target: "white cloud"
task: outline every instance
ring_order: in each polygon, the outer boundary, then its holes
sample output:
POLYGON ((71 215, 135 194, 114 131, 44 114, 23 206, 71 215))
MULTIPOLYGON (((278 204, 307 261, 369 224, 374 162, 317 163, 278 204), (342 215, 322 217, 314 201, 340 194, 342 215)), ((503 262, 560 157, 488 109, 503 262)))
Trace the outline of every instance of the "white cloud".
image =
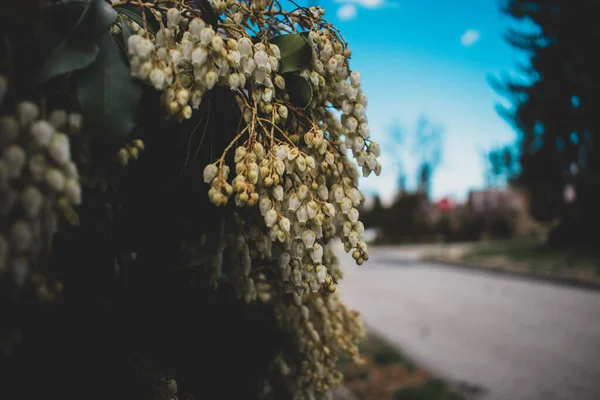
POLYGON ((340 7, 337 11, 337 15, 340 20, 345 21, 351 20, 357 17, 357 9, 355 5, 353 4, 344 4, 344 5, 340 7))
POLYGON ((460 42, 462 46, 469 47, 475 44, 480 38, 480 33, 478 30, 472 29, 468 29, 462 34, 460 38, 460 42))
POLYGON ((384 0, 334 0, 338 3, 355 4, 365 8, 378 8, 383 6, 387 2, 384 0))

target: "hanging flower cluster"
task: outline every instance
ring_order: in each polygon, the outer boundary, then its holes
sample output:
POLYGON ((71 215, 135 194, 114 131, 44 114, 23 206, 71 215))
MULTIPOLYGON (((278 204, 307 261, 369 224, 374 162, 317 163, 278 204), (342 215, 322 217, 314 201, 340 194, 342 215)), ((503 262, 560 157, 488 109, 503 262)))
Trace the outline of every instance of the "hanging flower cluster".
POLYGON ((61 287, 60 282, 46 282, 46 277, 42 272, 43 262, 42 251, 48 250, 60 217, 74 225, 78 219, 74 208, 82 199, 78 168, 71 158, 71 136, 80 133, 82 126, 82 115, 55 109, 46 119, 41 113, 38 105, 27 101, 18 102, 11 113, 6 111, 11 107, 3 101, 8 89, 7 79, 0 75, 0 150, 0 228, 0 278, 8 276, 17 287, 21 288, 30 283, 35 286, 38 299, 42 301, 52 300, 61 287))
MULTIPOLYGON (((350 50, 337 30, 323 19, 323 9, 315 7, 286 12, 276 1, 232 1, 214 0, 211 7, 221 18, 217 28, 208 22, 206 13, 184 2, 149 2, 142 5, 161 27, 154 34, 150 32, 148 19, 141 24, 131 22, 129 27, 134 33, 126 39, 132 75, 159 90, 166 117, 181 121, 191 117, 194 109, 199 108, 205 95, 216 86, 228 88, 236 94, 242 117, 238 133, 217 159, 205 166, 203 179, 208 185, 208 196, 214 205, 223 206, 231 202, 250 213, 250 218, 224 227, 217 246, 205 249, 215 252, 209 263, 219 279, 227 260, 239 296, 249 301, 259 298, 274 305, 282 328, 294 327, 298 340, 297 363, 296 396, 308 398, 340 382, 335 370, 335 349, 342 349, 357 357, 356 346, 361 330, 359 321, 345 309, 333 293, 342 274, 332 248, 334 236, 341 236, 345 251, 350 253, 359 265, 368 259, 367 246, 363 239, 364 229, 357 208, 364 199, 358 188, 358 165, 363 176, 380 173, 379 145, 371 140, 366 113, 367 99, 361 88, 361 75, 349 67, 350 50), (275 260, 266 267, 279 278, 267 279, 260 260, 275 260), (348 157, 348 152, 355 159, 356 165, 348 157)), ((115 7, 129 2, 115 2, 115 7)))

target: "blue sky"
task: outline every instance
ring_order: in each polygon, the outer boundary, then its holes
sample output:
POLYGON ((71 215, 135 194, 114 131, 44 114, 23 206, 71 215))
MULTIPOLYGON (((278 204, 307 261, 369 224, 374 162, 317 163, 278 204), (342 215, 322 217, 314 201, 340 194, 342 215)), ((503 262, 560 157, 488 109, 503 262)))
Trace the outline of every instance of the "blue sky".
POLYGON ((307 3, 318 4, 325 9, 327 19, 340 28, 352 51, 351 69, 361 72, 364 91, 369 99, 367 111, 373 139, 380 142, 384 151, 382 158, 383 171, 380 177, 370 177, 361 181, 361 189, 367 193, 378 193, 385 199, 391 197, 396 189, 397 173, 394 159, 401 157, 409 175, 409 185, 415 175, 410 143, 400 147, 388 144, 390 126, 398 122, 410 136, 419 115, 424 114, 444 128, 443 159, 433 179, 432 196, 437 199, 448 195, 460 200, 464 199, 470 189, 484 187, 484 164, 481 153, 484 149, 514 141, 516 134, 510 125, 497 115, 494 107, 499 102, 507 104, 489 85, 486 77, 514 71, 514 65, 524 58, 502 40, 502 34, 510 22, 499 12, 497 0, 317 0, 307 3))

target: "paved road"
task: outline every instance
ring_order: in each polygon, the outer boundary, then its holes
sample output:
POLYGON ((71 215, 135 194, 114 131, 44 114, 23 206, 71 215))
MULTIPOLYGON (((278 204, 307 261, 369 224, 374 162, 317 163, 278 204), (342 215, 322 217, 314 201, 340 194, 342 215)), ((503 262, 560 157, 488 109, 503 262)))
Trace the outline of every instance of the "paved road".
POLYGON ((348 305, 360 310, 367 324, 401 346, 411 356, 425 367, 450 380, 482 386, 487 391, 479 398, 489 400, 600 400, 600 293, 541 282, 421 262, 416 251, 392 249, 370 249, 370 261, 358 268, 345 256, 341 258, 346 272, 340 287, 341 295, 348 305))

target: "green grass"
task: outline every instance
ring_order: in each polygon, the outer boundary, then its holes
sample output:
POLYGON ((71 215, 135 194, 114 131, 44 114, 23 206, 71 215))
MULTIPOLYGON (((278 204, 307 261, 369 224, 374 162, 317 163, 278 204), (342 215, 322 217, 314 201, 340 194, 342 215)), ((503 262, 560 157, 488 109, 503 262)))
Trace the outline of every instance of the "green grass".
POLYGON ((533 270, 538 270, 549 269, 555 272, 559 272, 571 266, 587 266, 597 269, 600 264, 600 259, 598 256, 577 251, 550 248, 543 242, 531 240, 515 240, 511 241, 483 243, 476 244, 464 254, 463 260, 475 262, 495 259, 503 259, 510 262, 523 263, 533 270))

